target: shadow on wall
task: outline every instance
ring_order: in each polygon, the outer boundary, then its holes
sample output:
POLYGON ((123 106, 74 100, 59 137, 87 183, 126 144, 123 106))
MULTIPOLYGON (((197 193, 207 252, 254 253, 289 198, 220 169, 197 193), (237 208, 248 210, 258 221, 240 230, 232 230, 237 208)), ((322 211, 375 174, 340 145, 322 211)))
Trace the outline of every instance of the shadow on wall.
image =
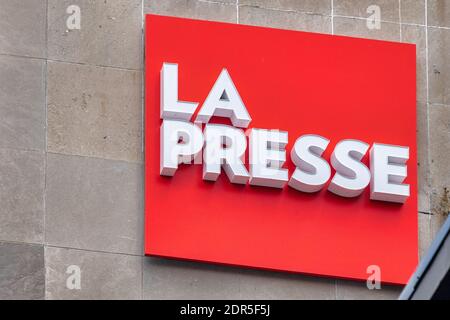
POLYGON ((402 286, 382 285, 381 290, 369 290, 364 281, 360 282, 290 273, 254 269, 171 259, 151 257, 144 257, 144 281, 143 285, 144 299, 287 299, 396 299, 402 290, 402 286))

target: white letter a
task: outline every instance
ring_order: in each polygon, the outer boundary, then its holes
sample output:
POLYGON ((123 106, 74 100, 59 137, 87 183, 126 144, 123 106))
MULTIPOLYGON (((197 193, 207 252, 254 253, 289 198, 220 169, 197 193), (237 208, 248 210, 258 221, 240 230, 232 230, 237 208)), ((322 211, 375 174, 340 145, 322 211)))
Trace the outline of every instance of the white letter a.
POLYGON ((197 116, 196 121, 204 123, 208 123, 212 116, 229 117, 232 123, 235 127, 247 128, 251 121, 251 118, 234 84, 227 70, 224 68, 220 74, 204 103, 197 116))

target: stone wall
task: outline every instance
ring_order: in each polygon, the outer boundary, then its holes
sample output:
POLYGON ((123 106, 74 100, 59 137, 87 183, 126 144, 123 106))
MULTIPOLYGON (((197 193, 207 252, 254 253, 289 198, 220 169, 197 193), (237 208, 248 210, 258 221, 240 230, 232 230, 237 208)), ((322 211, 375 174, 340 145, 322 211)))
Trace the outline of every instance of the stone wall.
POLYGON ((81 298, 98 299, 162 299, 167 298, 272 299, 345 299, 362 298, 383 299, 396 298, 402 288, 386 286, 381 290, 367 290, 365 283, 167 260, 143 257, 143 151, 143 14, 152 13, 185 17, 405 42, 417 43, 417 135, 419 147, 419 228, 420 256, 426 250, 449 210, 448 194, 444 191, 450 187, 450 0, 152 0, 0 0, 0 299, 77 299, 81 298), (81 30, 68 30, 66 8, 75 4, 81 8, 81 30), (366 17, 369 4, 381 7, 380 29, 368 29, 366 17), (70 289, 73 267, 81 272, 80 288, 70 289))

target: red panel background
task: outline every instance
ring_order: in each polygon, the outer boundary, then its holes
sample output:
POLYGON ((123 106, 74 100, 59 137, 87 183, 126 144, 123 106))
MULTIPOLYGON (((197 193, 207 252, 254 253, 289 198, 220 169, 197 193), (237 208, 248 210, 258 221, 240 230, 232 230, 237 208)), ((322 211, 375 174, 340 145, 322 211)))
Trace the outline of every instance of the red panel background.
MULTIPOLYGON (((145 204, 145 254, 151 255, 356 279, 367 279, 366 268, 370 265, 380 265, 383 282, 404 284, 418 263, 415 74, 415 46, 406 44, 194 20, 147 15, 146 24, 145 204), (231 184, 224 173, 215 183, 202 181, 202 165, 181 166, 173 178, 159 176, 160 72, 163 62, 179 63, 179 100, 203 102, 223 67, 227 68, 253 120, 249 127, 286 130, 289 134, 287 167, 292 175, 294 168, 289 158, 289 151, 299 135, 314 133, 329 138, 331 142, 324 156, 327 161, 337 141, 348 138, 359 139, 370 144, 374 142, 410 146, 407 183, 411 184, 411 195, 404 205, 369 200, 369 187, 359 198, 345 199, 324 190, 315 194, 305 194, 287 187, 283 190, 231 184)), ((363 161, 368 165, 368 153, 363 161)))

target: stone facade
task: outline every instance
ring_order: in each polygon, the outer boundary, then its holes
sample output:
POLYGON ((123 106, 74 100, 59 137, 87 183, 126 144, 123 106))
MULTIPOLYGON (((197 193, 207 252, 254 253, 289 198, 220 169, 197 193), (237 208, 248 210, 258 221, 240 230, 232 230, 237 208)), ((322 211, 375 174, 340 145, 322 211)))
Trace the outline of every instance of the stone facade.
POLYGON ((361 37, 415 43, 417 47, 417 124, 419 183, 419 254, 423 255, 449 211, 450 161, 450 0, 132 0, 0 0, 0 299, 163 299, 167 298, 270 299, 394 299, 402 289, 385 285, 382 290, 367 290, 365 283, 159 259, 143 257, 143 14, 149 13, 361 37), (72 4, 81 8, 81 30, 68 30, 66 23, 69 14, 65 11, 72 4), (369 29, 366 24, 370 4, 381 8, 380 29, 369 29), (70 266, 78 266, 81 273, 81 283, 73 289, 70 284, 70 266))

